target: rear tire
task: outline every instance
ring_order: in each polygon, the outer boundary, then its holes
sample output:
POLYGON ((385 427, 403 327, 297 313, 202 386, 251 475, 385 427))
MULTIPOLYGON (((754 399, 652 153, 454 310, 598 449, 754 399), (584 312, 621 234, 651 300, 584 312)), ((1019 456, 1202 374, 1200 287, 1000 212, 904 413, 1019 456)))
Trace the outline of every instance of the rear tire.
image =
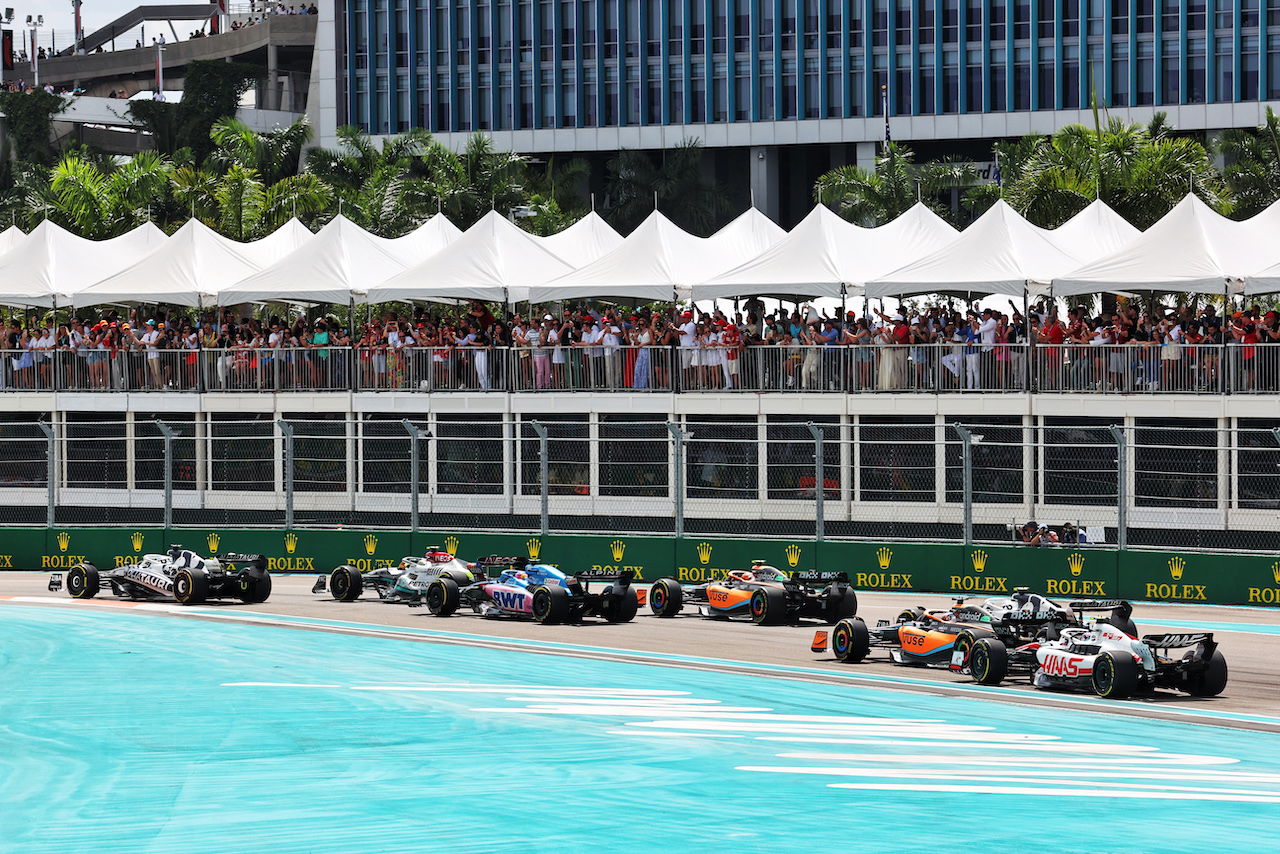
POLYGON ((100 580, 98 570, 92 566, 81 563, 72 568, 68 573, 66 585, 69 595, 78 599, 89 599, 95 597, 100 590, 100 580))
POLYGON ((1220 651, 1215 649, 1209 660, 1207 668, 1193 679, 1188 686, 1188 693, 1194 696, 1203 697, 1219 696, 1225 688, 1228 680, 1228 668, 1224 657, 1220 651))
POLYGON ((564 587, 543 585, 534 588, 533 593, 532 610, 534 618, 540 623, 547 624, 559 624, 564 622, 568 619, 571 608, 570 594, 564 587))
POLYGON ((911 609, 905 609, 899 613, 896 619, 897 624, 914 622, 922 618, 924 613, 922 608, 913 608, 911 609))
POLYGON ((854 618, 846 618, 840 620, 836 625, 832 633, 831 648, 837 659, 843 662, 858 663, 865 659, 870 649, 870 641, 868 629, 862 620, 854 618))
POLYGON ((1093 689, 1098 696, 1110 699, 1127 699, 1137 690, 1139 679, 1139 665, 1127 654, 1115 655, 1107 651, 1096 658, 1091 679, 1093 689))
POLYGON ((781 588, 769 586, 757 588, 753 593, 750 602, 750 609, 752 618, 755 623, 761 625, 777 625, 786 622, 787 616, 786 592, 781 588))
POLYGON ((252 570, 243 582, 246 586, 246 590, 241 600, 249 604, 259 604, 264 602, 269 598, 272 588, 272 579, 268 572, 252 570))
POLYGON ((426 591, 425 598, 428 610, 432 615, 444 617, 451 616, 457 609, 460 603, 459 587, 453 579, 448 577, 441 577, 431 582, 426 591))
POLYGON ((361 573, 353 567, 348 565, 343 565, 334 569, 330 576, 330 590, 333 597, 336 601, 349 602, 354 601, 361 596, 363 588, 363 579, 361 573))
POLYGON ((661 578, 651 586, 649 597, 649 605, 652 613, 659 617, 675 617, 682 609, 683 600, 681 585, 673 578, 661 578))
POLYGON ((969 655, 970 671, 975 682, 985 685, 994 685, 1000 683, 1008 673, 1008 652, 1004 644, 996 638, 982 638, 975 642, 969 655))
POLYGON ((856 591, 849 586, 833 587, 826 602, 826 621, 833 625, 837 624, 842 620, 856 616, 858 607, 856 591))
POLYGON ((615 593, 616 588, 610 586, 603 590, 601 604, 601 614, 609 623, 624 623, 632 621, 638 612, 638 601, 635 592, 629 586, 621 588, 620 592, 615 593))
POLYGON ((184 568, 176 571, 173 577, 173 592, 175 600, 181 604, 186 605, 203 604, 208 598, 209 583, 207 574, 202 569, 184 568))
POLYGON ((962 631, 958 635, 953 648, 954 651, 962 651, 964 655, 963 660, 960 666, 963 668, 969 666, 973 647, 976 642, 975 636, 969 631, 962 631))

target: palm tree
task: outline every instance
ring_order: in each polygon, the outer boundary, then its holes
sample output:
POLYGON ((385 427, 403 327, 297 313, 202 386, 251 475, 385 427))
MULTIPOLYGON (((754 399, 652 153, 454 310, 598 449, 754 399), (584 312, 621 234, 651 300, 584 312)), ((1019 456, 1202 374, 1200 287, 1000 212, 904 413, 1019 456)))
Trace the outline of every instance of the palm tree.
POLYGON ((661 161, 656 165, 645 152, 624 149, 608 162, 606 218, 620 231, 630 231, 657 206, 668 218, 681 227, 696 234, 710 234, 717 216, 729 209, 728 197, 719 185, 705 177, 702 171, 703 146, 699 139, 691 138, 661 153, 661 161))
POLYGON ((52 171, 47 193, 35 191, 41 200, 41 218, 48 218, 82 236, 93 239, 103 239, 119 235, 151 219, 153 210, 163 207, 167 197, 170 166, 156 151, 138 153, 126 163, 108 171, 91 161, 74 156, 64 157, 52 171))
POLYGON ((174 197, 190 214, 226 236, 239 241, 248 241, 266 236, 294 215, 307 222, 330 207, 333 199, 333 190, 316 176, 308 174, 285 177, 269 185, 263 182, 256 171, 236 164, 221 175, 188 167, 175 169, 172 180, 174 197))
POLYGON ((1260 212, 1280 198, 1280 118, 1268 105, 1264 123, 1255 131, 1236 129, 1226 130, 1218 144, 1218 151, 1229 160, 1223 173, 1228 186, 1235 196, 1236 204, 1233 215, 1240 219, 1248 218, 1260 212))
POLYGON ((815 184, 814 196, 819 203, 837 206, 837 211, 848 220, 866 226, 879 225, 895 219, 921 200, 946 220, 957 219, 957 200, 978 182, 978 173, 972 163, 953 157, 915 166, 913 149, 891 141, 877 158, 875 171, 869 172, 856 166, 840 167, 821 176, 815 184))
POLYGON ((210 136, 216 146, 209 159, 212 165, 223 170, 235 165, 256 171, 265 184, 272 184, 281 179, 298 173, 303 146, 312 138, 312 130, 304 116, 288 126, 264 133, 257 132, 235 117, 226 117, 214 123, 210 136))

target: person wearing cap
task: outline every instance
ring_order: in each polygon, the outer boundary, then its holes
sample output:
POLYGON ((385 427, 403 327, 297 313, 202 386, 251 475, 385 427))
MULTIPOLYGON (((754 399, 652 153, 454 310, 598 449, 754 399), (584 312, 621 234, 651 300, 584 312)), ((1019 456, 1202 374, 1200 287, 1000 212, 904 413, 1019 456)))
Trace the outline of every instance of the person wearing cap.
POLYGON ((141 342, 146 352, 147 373, 150 387, 160 390, 163 386, 159 348, 159 343, 161 335, 154 319, 148 319, 145 323, 145 331, 141 337, 141 342))
POLYGON ((1025 524, 1019 531, 1020 537, 1023 544, 1030 546, 1039 546, 1048 544, 1043 539, 1041 535, 1042 530, 1043 531, 1048 529, 1044 526, 1039 525, 1033 520, 1025 524))
POLYGON ((880 390, 896 390, 904 388, 906 384, 907 347, 909 339, 909 329, 902 314, 898 311, 891 315, 883 312, 877 312, 883 321, 878 330, 877 340, 880 347, 879 386, 880 390))
POLYGON ((724 327, 721 337, 722 354, 726 388, 735 389, 740 388, 739 366, 743 342, 742 336, 738 326, 732 322, 724 327))

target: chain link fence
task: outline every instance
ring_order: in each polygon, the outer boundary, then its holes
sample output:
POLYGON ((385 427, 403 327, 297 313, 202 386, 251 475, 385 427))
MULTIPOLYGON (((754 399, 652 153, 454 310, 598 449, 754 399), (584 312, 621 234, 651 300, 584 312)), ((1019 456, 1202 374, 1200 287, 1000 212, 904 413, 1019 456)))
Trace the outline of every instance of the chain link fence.
POLYGON ((348 525, 386 528, 898 540, 1011 544, 1037 538, 1107 547, 1167 547, 1215 550, 1280 550, 1280 431, 1270 419, 1239 419, 1227 430, 1215 420, 1132 418, 1118 425, 1101 419, 1011 416, 961 420, 930 416, 697 415, 673 421, 665 414, 423 414, 411 420, 393 414, 287 413, 283 417, 212 414, 66 413, 53 422, 0 421, 0 461, 8 475, 3 504, 11 524, 321 527, 348 525))

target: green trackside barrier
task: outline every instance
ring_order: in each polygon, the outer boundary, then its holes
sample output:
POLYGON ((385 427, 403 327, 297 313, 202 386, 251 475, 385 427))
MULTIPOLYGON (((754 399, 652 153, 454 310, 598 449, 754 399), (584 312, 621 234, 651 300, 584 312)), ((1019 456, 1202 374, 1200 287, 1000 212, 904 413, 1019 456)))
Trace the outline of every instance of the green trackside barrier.
POLYGON ((786 571, 845 570, 856 589, 950 594, 979 597, 1003 595, 1021 586, 1062 599, 1097 597, 1212 604, 1280 605, 1280 556, 1113 550, 1091 547, 1025 548, 1012 545, 963 546, 952 544, 881 543, 801 540, 755 540, 709 537, 661 537, 430 531, 415 533, 368 529, 280 530, 199 528, 69 528, 0 528, 0 570, 64 570, 86 560, 106 569, 137 562, 147 553, 162 552, 175 543, 202 554, 236 552, 266 555, 272 573, 327 573, 342 563, 365 570, 397 563, 404 555, 421 554, 435 545, 470 561, 485 555, 523 556, 553 563, 568 572, 632 570, 646 584, 666 575, 690 584, 711 581, 760 559, 786 571))
POLYGON ((1180 553, 1127 551, 1120 555, 1120 595, 1129 598, 1159 601, 1218 604, 1280 605, 1280 555, 1226 555, 1185 552, 1180 553))

